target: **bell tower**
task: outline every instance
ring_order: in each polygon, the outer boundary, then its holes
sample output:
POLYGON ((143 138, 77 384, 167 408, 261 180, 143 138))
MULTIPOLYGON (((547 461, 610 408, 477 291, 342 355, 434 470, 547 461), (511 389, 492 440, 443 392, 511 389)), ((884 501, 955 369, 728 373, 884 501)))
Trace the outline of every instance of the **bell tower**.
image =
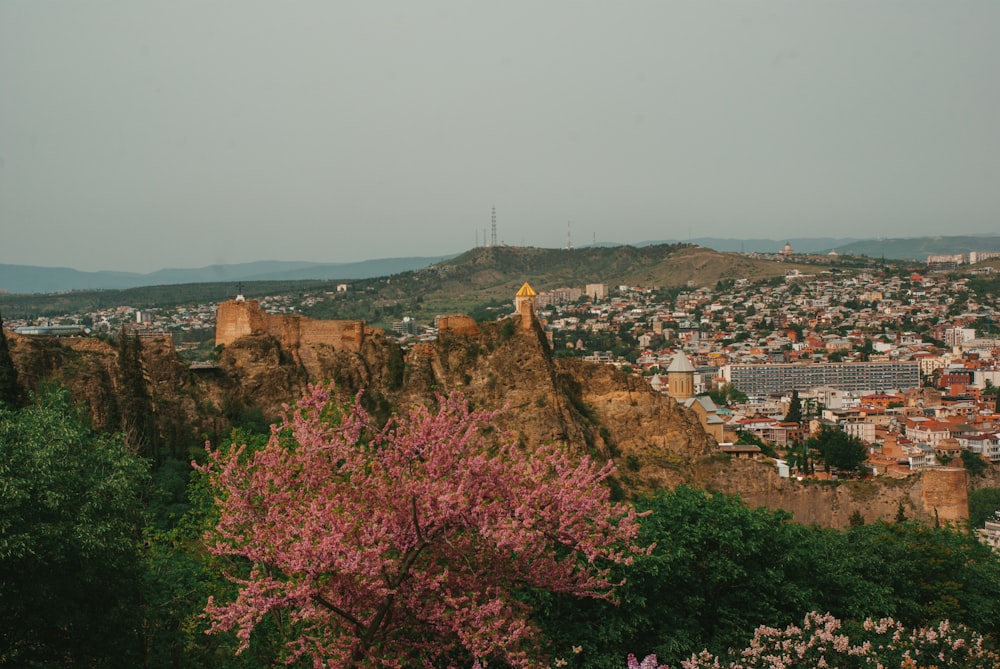
POLYGON ((694 396, 694 378, 695 370, 686 356, 683 351, 678 351, 667 370, 668 382, 668 394, 678 400, 683 400, 688 399, 694 396))

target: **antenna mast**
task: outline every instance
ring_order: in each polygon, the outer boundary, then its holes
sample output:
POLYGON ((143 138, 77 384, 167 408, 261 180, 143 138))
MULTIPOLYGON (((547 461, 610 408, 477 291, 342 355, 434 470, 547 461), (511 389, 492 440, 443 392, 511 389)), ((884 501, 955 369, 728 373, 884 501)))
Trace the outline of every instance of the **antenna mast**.
POLYGON ((491 231, 492 231, 491 240, 491 246, 497 246, 497 238, 496 215, 496 209, 494 204, 492 210, 491 222, 492 226, 491 231))
POLYGON ((567 235, 566 250, 572 250, 571 231, 571 223, 569 220, 567 223, 567 235))

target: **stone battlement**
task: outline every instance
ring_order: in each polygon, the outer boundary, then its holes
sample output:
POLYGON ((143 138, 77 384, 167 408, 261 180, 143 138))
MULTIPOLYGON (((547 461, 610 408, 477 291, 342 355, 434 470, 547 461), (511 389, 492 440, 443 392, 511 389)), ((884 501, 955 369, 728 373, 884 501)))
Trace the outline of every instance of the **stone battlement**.
POLYGON ((271 335, 278 339, 283 349, 295 351, 303 347, 327 345, 339 351, 359 352, 365 339, 366 329, 364 321, 319 320, 296 314, 269 314, 262 311, 257 300, 228 300, 217 306, 216 345, 228 345, 242 337, 253 335, 271 335))
POLYGON ((478 336, 480 332, 478 325, 474 319, 466 315, 450 315, 448 316, 441 316, 438 320, 438 328, 440 333, 451 332, 459 335, 472 336, 478 336))

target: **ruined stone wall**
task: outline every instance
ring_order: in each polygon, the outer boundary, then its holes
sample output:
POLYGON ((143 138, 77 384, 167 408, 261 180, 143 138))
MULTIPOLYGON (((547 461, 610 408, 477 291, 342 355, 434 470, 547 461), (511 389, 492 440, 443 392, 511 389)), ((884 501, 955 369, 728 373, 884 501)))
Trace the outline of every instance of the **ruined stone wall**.
POLYGON ((324 344, 343 351, 360 352, 366 332, 364 321, 319 320, 293 314, 265 314, 256 300, 239 301, 230 300, 220 304, 217 310, 216 345, 228 345, 242 337, 257 334, 266 334, 276 337, 286 350, 294 351, 300 348, 324 344))
POLYGON ((440 333, 451 332, 460 335, 473 337, 478 336, 480 332, 479 328, 474 319, 466 315, 450 315, 448 316, 441 316, 438 320, 438 328, 440 333))
MULTIPOLYGON (((304 317, 297 317, 298 338, 296 343, 288 342, 292 346, 306 347, 321 344, 333 346, 337 350, 356 352, 360 352, 365 337, 365 324, 361 321, 345 321, 317 320, 304 317)), ((271 318, 285 318, 279 316, 271 318)))

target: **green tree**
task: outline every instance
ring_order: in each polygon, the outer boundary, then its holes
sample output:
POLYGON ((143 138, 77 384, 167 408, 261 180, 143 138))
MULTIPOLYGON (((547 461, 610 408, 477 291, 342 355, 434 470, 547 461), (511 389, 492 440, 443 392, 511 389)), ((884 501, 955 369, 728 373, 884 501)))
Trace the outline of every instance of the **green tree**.
POLYGON ((976 477, 981 476, 986 470, 989 465, 980 455, 967 450, 962 450, 960 455, 964 467, 972 477, 976 477))
POLYGON ((984 398, 992 397, 994 401, 1000 400, 1000 386, 994 386, 990 379, 986 379, 985 383, 985 387, 981 394, 984 398))
MULTIPOLYGON (((543 615, 542 625, 551 642, 552 655, 573 658, 578 668, 591 669, 620 665, 622 657, 633 650, 652 652, 672 665, 707 647, 719 651, 746 642, 756 625, 786 620, 808 610, 815 600, 811 582, 819 567, 811 556, 821 556, 825 552, 812 542, 812 529, 788 523, 789 515, 781 511, 747 508, 739 499, 681 486, 672 491, 636 501, 637 510, 650 512, 641 525, 640 541, 656 543, 651 555, 637 556, 632 566, 616 568, 613 576, 626 581, 617 591, 620 606, 604 601, 582 601, 536 592, 543 615), (574 655, 573 647, 583 650, 574 655)), ((838 593, 852 590, 846 584, 837 584, 838 593)))
POLYGON ((739 445, 755 445, 759 447, 762 453, 770 457, 776 457, 777 455, 773 445, 767 442, 752 432, 745 430, 738 430, 736 444, 739 445))
POLYGON ((2 315, 0 315, 0 408, 4 405, 13 408, 21 407, 23 396, 22 390, 18 379, 18 375, 11 356, 7 339, 3 327, 2 315))
POLYGON ((829 428, 824 425, 819 432, 806 440, 804 445, 810 450, 817 450, 821 455, 828 472, 831 468, 842 472, 861 472, 863 464, 867 458, 867 449, 863 442, 841 430, 829 428))
POLYGON ((147 477, 148 463, 130 453, 120 439, 97 435, 89 428, 64 391, 51 391, 29 406, 17 411, 0 408, 0 621, 0 666, 39 667, 43 666, 98 667, 138 666, 140 655, 138 616, 140 571, 139 532, 142 508, 140 494, 147 477))
POLYGON ((789 408, 784 418, 784 422, 789 422, 800 423, 802 419, 802 403, 797 389, 793 389, 789 405, 789 408))
POLYGON ((978 529, 983 528, 986 521, 994 519, 996 511, 1000 510, 1000 488, 987 487, 975 490, 969 491, 969 527, 973 529, 978 529))
MULTIPOLYGON (((239 641, 233 634, 206 635, 203 630, 204 603, 211 596, 235 596, 235 588, 222 574, 248 578, 250 569, 247 563, 235 560, 219 560, 200 548, 203 537, 218 520, 214 492, 203 473, 184 470, 185 475, 190 474, 185 504, 160 499, 169 488, 177 487, 172 479, 182 471, 168 463, 154 474, 154 484, 160 479, 149 506, 149 521, 143 534, 146 546, 142 604, 144 665, 150 667, 185 667, 193 669, 253 669, 270 666, 286 640, 289 621, 273 617, 263 620, 248 649, 237 657, 239 641), (166 483, 161 480, 167 476, 172 480, 166 483)), ((246 444, 248 454, 258 452, 267 443, 267 436, 235 428, 225 444, 246 444)))
POLYGON ((854 350, 861 353, 863 362, 870 360, 870 356, 875 352, 873 341, 866 337, 862 345, 854 347, 854 350))
POLYGON ((737 403, 745 403, 748 399, 746 394, 730 383, 725 383, 717 389, 712 390, 707 393, 714 403, 721 407, 737 403))
POLYGON ((937 529, 914 523, 856 523, 847 532, 791 523, 786 513, 759 508, 751 510, 738 499, 683 487, 635 502, 638 509, 652 511, 643 523, 640 540, 656 543, 652 555, 638 557, 631 566, 617 568, 613 575, 626 581, 618 590, 620 606, 602 602, 582 602, 536 593, 544 602, 544 627, 550 638, 552 653, 583 669, 615 666, 626 652, 653 653, 673 666, 704 648, 716 653, 744 646, 757 625, 782 626, 812 610, 822 610, 847 621, 892 616, 908 625, 936 624, 945 617, 995 637, 1000 626, 1000 557, 969 535, 952 529, 937 529))
POLYGON ((854 569, 869 585, 871 600, 869 614, 890 615, 909 625, 931 624, 944 619, 969 625, 981 632, 996 635, 1000 629, 1000 559, 994 551, 969 533, 949 528, 936 528, 912 522, 890 523, 879 522, 850 529, 847 535, 851 550, 857 558, 854 569))

